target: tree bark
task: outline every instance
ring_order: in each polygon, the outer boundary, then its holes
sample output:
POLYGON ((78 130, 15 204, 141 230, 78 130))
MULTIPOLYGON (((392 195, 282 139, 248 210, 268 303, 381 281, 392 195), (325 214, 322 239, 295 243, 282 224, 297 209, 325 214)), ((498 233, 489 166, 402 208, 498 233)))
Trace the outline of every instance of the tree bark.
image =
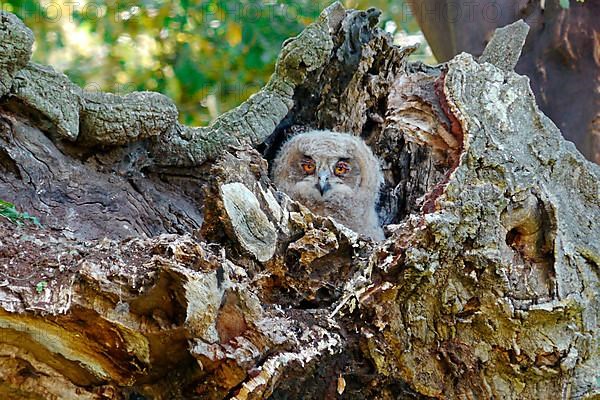
MULTIPOLYGON (((40 218, 42 228, 0 220, 0 330, 0 393, 3 398, 149 399, 370 398, 376 399, 477 398, 527 399, 590 398, 600 395, 599 347, 600 167, 585 160, 538 109, 527 79, 513 72, 528 29, 520 22, 498 31, 480 62, 465 53, 436 68, 406 61, 412 49, 395 47, 388 35, 377 27, 379 11, 346 10, 336 2, 300 35, 285 42, 272 79, 259 93, 206 128, 185 127, 176 122, 176 109, 168 99, 156 93, 134 93, 127 96, 83 92, 54 70, 4 54, 0 74, 8 90, 2 98, 0 142, 0 197, 40 218), (379 211, 388 239, 377 244, 293 201, 270 183, 268 165, 282 142, 293 133, 314 128, 326 128, 363 136, 381 158, 386 179, 379 211)), ((9 39, 24 44, 31 33, 6 12, 1 21, 9 39)))
POLYGON ((565 138, 574 142, 577 147, 588 159, 600 164, 600 64, 600 3, 596 1, 570 1, 568 9, 561 8, 559 0, 486 0, 474 2, 470 0, 409 0, 410 7, 438 60, 445 62, 461 52, 467 52, 477 56, 481 54, 496 28, 506 25, 522 18, 532 27, 524 47, 523 54, 516 67, 516 71, 529 77, 540 108, 557 124, 565 138))

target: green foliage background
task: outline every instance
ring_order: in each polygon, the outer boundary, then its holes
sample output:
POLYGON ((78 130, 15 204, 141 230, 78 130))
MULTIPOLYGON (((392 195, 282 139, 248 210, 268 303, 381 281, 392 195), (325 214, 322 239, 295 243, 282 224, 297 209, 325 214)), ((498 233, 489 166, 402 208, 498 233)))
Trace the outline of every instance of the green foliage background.
MULTIPOLYGON (((174 100, 180 109, 180 121, 192 125, 206 125, 219 114, 237 105, 265 84, 273 70, 274 63, 284 40, 299 33, 307 24, 313 21, 330 2, 321 0, 262 1, 250 0, 233 1, 191 0, 164 1, 158 0, 9 0, 1 3, 4 10, 17 14, 34 32, 36 39, 33 61, 51 65, 65 73, 75 82, 88 90, 100 90, 123 94, 137 90, 150 90, 162 92, 174 100)), ((390 32, 419 32, 418 27, 403 0, 343 0, 345 7, 365 9, 374 6, 383 10, 382 25, 390 32)), ((424 58, 427 48, 423 48, 420 53, 424 58)))

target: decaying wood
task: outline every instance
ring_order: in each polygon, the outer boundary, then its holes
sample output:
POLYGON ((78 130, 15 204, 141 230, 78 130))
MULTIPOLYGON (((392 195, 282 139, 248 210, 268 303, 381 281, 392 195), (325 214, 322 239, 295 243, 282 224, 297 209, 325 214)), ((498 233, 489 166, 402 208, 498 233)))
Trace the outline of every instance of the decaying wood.
MULTIPOLYGON (((150 399, 367 398, 390 399, 465 398, 542 399, 600 397, 598 312, 600 252, 600 170, 561 138, 559 130, 538 110, 527 79, 512 71, 525 34, 520 23, 502 30, 479 61, 463 54, 436 68, 407 62, 411 48, 397 48, 377 25, 378 10, 346 10, 337 3, 324 10, 318 21, 284 44, 274 77, 262 91, 206 128, 184 127, 176 122, 176 110, 167 98, 149 92, 123 96, 85 93, 50 68, 2 57, 0 76, 10 81, 0 112, 0 197, 39 217, 43 227, 19 226, 0 219, 0 397, 5 398, 150 399), (340 130, 363 136, 381 158, 386 178, 380 209, 388 239, 375 244, 329 218, 317 216, 276 189, 270 182, 268 162, 288 135, 314 127, 340 130)), ((3 36, 27 44, 28 30, 9 14, 2 14, 3 36)))
POLYGON ((528 76, 540 108, 561 130, 564 137, 573 142, 588 159, 600 164, 600 94, 598 90, 600 73, 600 26, 598 18, 600 14, 600 1, 568 1, 569 7, 563 8, 565 2, 557 0, 482 0, 474 2, 470 0, 409 0, 407 3, 425 35, 433 52, 439 61, 445 62, 461 52, 467 52, 477 56, 481 54, 494 33, 495 29, 522 19, 532 28, 523 49, 523 55, 515 68, 518 73, 528 76))

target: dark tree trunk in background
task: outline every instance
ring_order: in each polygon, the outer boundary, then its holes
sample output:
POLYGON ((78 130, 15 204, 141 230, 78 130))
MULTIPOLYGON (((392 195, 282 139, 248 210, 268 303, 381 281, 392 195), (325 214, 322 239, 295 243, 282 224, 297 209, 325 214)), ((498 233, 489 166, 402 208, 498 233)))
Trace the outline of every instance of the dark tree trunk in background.
POLYGON ((539 106, 560 128, 565 138, 575 143, 577 147, 588 159, 600 164, 600 2, 593 0, 582 2, 570 1, 570 9, 561 9, 558 0, 484 0, 480 1, 458 0, 409 0, 412 9, 435 55, 440 62, 444 62, 461 52, 466 52, 479 56, 496 28, 523 19, 532 27, 523 50, 523 54, 515 70, 529 77, 539 106))
POLYGON ((144 92, 124 96, 84 92, 55 70, 29 62, 33 36, 15 16, 0 12, 0 197, 37 216, 44 227, 18 226, 0 217, 0 399, 9 399, 415 399, 593 399, 600 395, 599 271, 600 267, 600 167, 586 160, 537 107, 527 79, 513 72, 528 30, 522 21, 497 30, 479 61, 465 53, 436 68, 406 60, 414 49, 394 47, 391 37, 377 27, 379 11, 347 10, 335 2, 298 36, 284 43, 272 78, 261 91, 205 128, 179 125, 176 106, 161 94, 144 92), (379 207, 388 238, 376 244, 328 218, 317 216, 276 189, 269 179, 268 166, 281 143, 294 132, 321 127, 363 136, 381 159, 386 181, 379 207))

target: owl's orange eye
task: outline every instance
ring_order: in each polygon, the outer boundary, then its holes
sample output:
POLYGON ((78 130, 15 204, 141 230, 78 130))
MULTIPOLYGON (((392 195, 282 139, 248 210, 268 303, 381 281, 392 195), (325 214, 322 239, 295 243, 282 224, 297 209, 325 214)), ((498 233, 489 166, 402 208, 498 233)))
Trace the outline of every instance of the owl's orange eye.
POLYGON ((349 172, 351 168, 349 164, 345 162, 341 161, 337 163, 334 170, 335 175, 340 176, 342 176, 349 172))
POLYGON ((312 175, 315 171, 316 168, 315 163, 313 160, 307 159, 309 160, 304 160, 301 164, 302 167, 304 172, 307 174, 312 175))

